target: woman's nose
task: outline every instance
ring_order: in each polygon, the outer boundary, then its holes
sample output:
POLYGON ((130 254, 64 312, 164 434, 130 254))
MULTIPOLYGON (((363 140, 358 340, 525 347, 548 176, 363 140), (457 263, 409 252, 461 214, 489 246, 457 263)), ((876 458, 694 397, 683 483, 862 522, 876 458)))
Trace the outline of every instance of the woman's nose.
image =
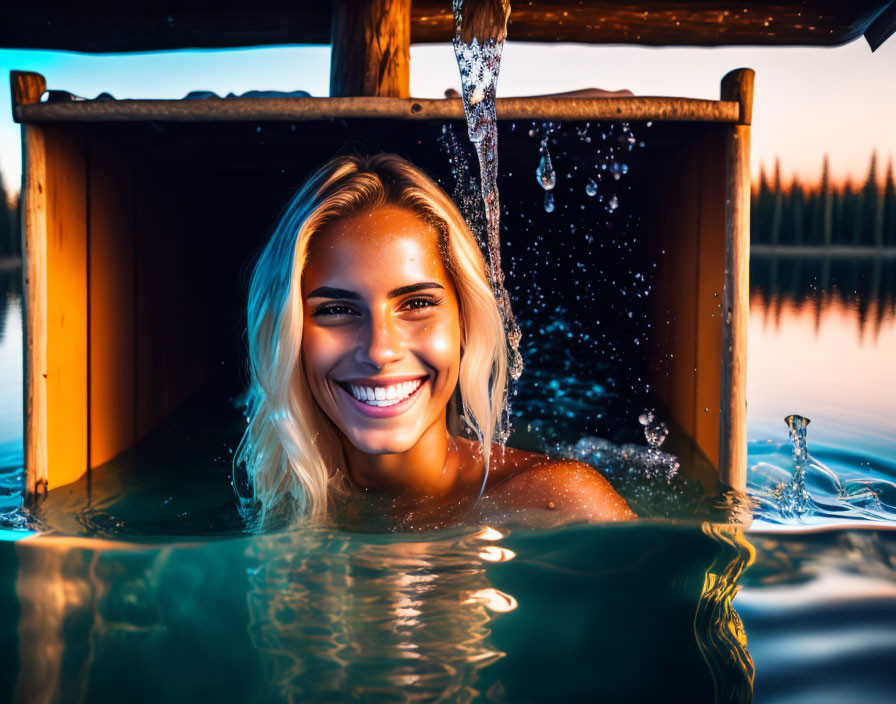
POLYGON ((378 369, 382 369, 390 363, 397 361, 404 356, 404 345, 399 328, 394 320, 387 314, 374 312, 370 317, 368 329, 367 344, 362 344, 359 351, 361 357, 360 361, 370 363, 378 369))

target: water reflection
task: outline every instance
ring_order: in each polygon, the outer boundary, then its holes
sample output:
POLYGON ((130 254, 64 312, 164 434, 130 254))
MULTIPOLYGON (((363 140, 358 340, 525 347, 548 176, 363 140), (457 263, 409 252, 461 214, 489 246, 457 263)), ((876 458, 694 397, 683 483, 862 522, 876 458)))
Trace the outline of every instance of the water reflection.
POLYGON ((891 663, 896 659, 896 538, 894 531, 830 531, 793 535, 750 535, 757 549, 757 559, 741 581, 742 589, 734 601, 750 636, 750 650, 756 666, 755 696, 757 701, 799 702, 842 701, 885 702, 892 700, 893 684, 891 663))
POLYGON ((709 666, 712 674, 716 702, 752 702, 754 667, 747 645, 747 638, 740 618, 731 603, 739 589, 739 582, 744 572, 755 560, 756 552, 741 528, 732 525, 704 523, 703 532, 729 549, 720 553, 706 571, 704 586, 695 617, 695 633, 701 653, 709 666))
POLYGON ((249 577, 250 636, 280 697, 293 701, 339 700, 371 701, 383 696, 394 701, 471 701, 481 694, 478 687, 479 671, 506 655, 489 641, 494 614, 508 612, 515 601, 511 595, 497 591, 488 581, 479 551, 484 547, 480 534, 448 539, 360 543, 347 535, 323 534, 310 541, 294 534, 254 541, 247 552, 250 560, 257 563, 249 577))
POLYGON ((780 325, 784 309, 789 306, 798 308, 809 307, 813 311, 816 329, 820 326, 828 308, 846 306, 856 311, 859 337, 863 337, 869 327, 875 339, 884 323, 896 317, 896 256, 884 252, 877 256, 860 257, 832 255, 820 247, 809 257, 804 250, 796 256, 789 255, 786 250, 769 250, 755 247, 751 257, 750 273, 751 281, 751 307, 780 325))
POLYGON ((444 532, 405 538, 326 531, 295 531, 191 544, 139 545, 79 538, 41 538, 0 545, 0 565, 13 565, 14 589, 0 591, 5 641, 17 644, 18 657, 3 658, 15 684, 14 701, 153 701, 192 697, 220 701, 505 701, 524 702, 592 699, 646 701, 668 698, 693 701, 750 701, 753 667, 739 619, 731 606, 742 573, 754 555, 741 530, 729 527, 682 528, 642 525, 596 526, 502 536, 493 530, 444 532))
POLYGON ((813 419, 814 455, 841 474, 840 466, 847 465, 868 475, 872 465, 893 463, 896 426, 893 401, 896 396, 896 376, 892 372, 892 358, 896 343, 896 316, 882 322, 876 337, 862 336, 857 310, 833 302, 824 307, 821 322, 817 321, 814 310, 807 306, 800 308, 789 302, 781 302, 777 321, 773 311, 756 304, 754 299, 749 331, 747 392, 751 466, 760 456, 777 449, 754 443, 784 443, 782 456, 789 475, 789 443, 781 419, 794 411, 813 419))
POLYGON ((22 484, 22 438, 23 434, 22 381, 21 303, 22 291, 21 268, 17 261, 10 265, 8 261, 0 259, 0 526, 9 523, 3 515, 20 505, 22 484))

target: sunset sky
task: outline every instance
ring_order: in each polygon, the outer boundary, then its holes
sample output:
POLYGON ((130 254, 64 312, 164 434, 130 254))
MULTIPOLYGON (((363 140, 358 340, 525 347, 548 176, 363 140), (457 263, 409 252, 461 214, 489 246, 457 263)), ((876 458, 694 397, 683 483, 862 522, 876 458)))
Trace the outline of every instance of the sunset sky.
MULTIPOLYGON (((762 161, 770 169, 778 155, 786 181, 796 174, 803 182, 817 182, 824 153, 830 156, 832 175, 837 180, 866 178, 871 151, 876 150, 883 168, 896 152, 896 42, 894 38, 873 54, 863 39, 839 48, 671 48, 509 43, 505 48, 498 97, 530 95, 592 87, 632 90, 636 95, 668 95, 718 99, 720 78, 731 69, 744 66, 756 69, 752 161, 755 176, 762 161)), ((87 55, 62 52, 0 50, 0 67, 5 72, 14 69, 38 71, 47 77, 48 86, 90 98, 105 90, 119 98, 180 98, 192 90, 209 90, 222 94, 256 89, 309 91, 314 96, 327 96, 329 80, 329 47, 316 46, 216 51, 187 51, 149 54, 87 55)), ((446 88, 460 86, 452 49, 447 44, 412 46, 411 93, 416 97, 442 97, 446 88)), ((17 192, 21 174, 20 129, 11 121, 9 94, 0 90, 0 174, 8 191, 17 192)))

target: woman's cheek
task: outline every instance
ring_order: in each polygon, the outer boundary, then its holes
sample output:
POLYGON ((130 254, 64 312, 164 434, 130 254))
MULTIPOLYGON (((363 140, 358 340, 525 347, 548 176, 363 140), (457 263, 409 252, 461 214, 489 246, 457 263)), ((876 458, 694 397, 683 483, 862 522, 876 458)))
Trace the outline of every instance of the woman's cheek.
POLYGON ((426 347, 432 359, 431 364, 444 374, 451 375, 456 374, 459 368, 460 356, 460 340, 459 321, 448 319, 427 327, 426 334, 426 347))

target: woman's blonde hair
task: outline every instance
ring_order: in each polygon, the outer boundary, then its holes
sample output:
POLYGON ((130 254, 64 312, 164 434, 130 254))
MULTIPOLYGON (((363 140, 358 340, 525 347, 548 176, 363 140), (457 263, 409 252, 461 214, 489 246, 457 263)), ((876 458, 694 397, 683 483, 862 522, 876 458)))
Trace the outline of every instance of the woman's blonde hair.
POLYGON ((431 178, 403 158, 384 153, 366 157, 342 156, 332 159, 311 176, 290 201, 255 266, 250 283, 247 316, 249 357, 248 426, 234 458, 234 483, 245 514, 262 526, 273 517, 322 519, 327 513, 329 496, 340 484, 333 479, 347 471, 338 431, 313 398, 304 371, 301 353, 303 314, 301 282, 313 237, 324 225, 338 218, 386 205, 405 208, 432 225, 438 233, 442 260, 454 283, 460 304, 462 351, 458 380, 464 420, 479 438, 487 469, 492 441, 501 429, 507 370, 506 336, 498 307, 488 280, 483 254, 455 204, 431 178), (246 472, 247 487, 238 489, 237 473, 246 472))

